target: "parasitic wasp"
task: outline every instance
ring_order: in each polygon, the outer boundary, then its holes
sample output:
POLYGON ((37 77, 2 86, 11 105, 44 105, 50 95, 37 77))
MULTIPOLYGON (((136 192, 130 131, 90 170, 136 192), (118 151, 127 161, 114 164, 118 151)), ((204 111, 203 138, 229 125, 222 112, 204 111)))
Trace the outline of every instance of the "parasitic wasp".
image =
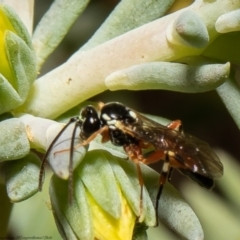
POLYGON ((223 172, 223 166, 218 157, 207 143, 183 132, 181 121, 177 120, 172 122, 166 126, 160 124, 146 117, 132 109, 120 103, 115 102, 111 102, 106 104, 100 103, 98 109, 90 105, 83 108, 79 117, 71 118, 51 143, 43 158, 40 170, 39 181, 39 190, 42 189, 43 176, 45 163, 50 152, 57 140, 60 136, 70 124, 75 124, 73 130, 70 147, 69 178, 70 188, 72 184, 72 169, 73 161, 74 141, 77 129, 80 128, 81 147, 87 145, 97 136, 101 134, 103 143, 109 141, 114 145, 123 147, 129 158, 136 164, 140 188, 140 210, 142 202, 143 180, 140 166, 140 162, 148 165, 155 162, 163 161, 162 169, 159 181, 159 189, 155 208, 157 213, 159 200, 165 183, 171 180, 172 169, 176 169, 203 187, 210 189, 214 186, 214 179, 222 176, 223 172), (153 152, 147 157, 144 156, 143 149, 154 148, 153 152))

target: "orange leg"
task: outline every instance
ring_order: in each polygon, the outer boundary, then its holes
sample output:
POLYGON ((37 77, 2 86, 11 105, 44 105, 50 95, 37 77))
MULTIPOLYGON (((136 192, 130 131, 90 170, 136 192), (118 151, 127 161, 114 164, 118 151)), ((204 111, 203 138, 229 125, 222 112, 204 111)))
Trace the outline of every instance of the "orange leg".
POLYGON ((157 162, 161 160, 164 160, 165 155, 164 151, 160 150, 158 151, 156 151, 152 153, 146 158, 144 158, 142 162, 147 165, 157 162))
POLYGON ((76 131, 79 126, 80 125, 76 123, 74 127, 70 147, 70 149, 64 149, 56 152, 53 154, 56 154, 68 151, 70 150, 69 165, 69 179, 68 183, 69 187, 69 203, 73 202, 72 201, 73 193, 73 155, 74 149, 76 149, 81 146, 85 146, 89 144, 92 140, 96 138, 98 134, 101 134, 103 137, 104 141, 108 141, 109 139, 108 131, 108 127, 106 126, 103 127, 90 136, 89 138, 78 144, 74 146, 74 140, 76 133, 76 131))
POLYGON ((167 125, 167 127, 173 130, 175 130, 181 132, 182 132, 182 124, 181 120, 177 120, 173 121, 167 125))
MULTIPOLYGON (((105 142, 109 141, 108 132, 108 126, 105 126, 103 127, 94 133, 87 139, 76 145, 74 147, 75 150, 80 147, 82 146, 86 146, 87 145, 93 140, 97 137, 97 135, 101 134, 103 137, 102 141, 104 142, 105 142), (104 138, 104 141, 103 140, 104 138)), ((66 152, 70 150, 71 149, 62 149, 64 150, 60 150, 54 153, 54 155, 57 154, 64 152, 66 152)))

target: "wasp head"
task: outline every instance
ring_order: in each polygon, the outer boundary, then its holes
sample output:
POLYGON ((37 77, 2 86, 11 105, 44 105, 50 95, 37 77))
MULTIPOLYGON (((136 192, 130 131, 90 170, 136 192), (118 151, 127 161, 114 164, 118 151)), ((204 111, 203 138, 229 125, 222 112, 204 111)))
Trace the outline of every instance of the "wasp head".
POLYGON ((94 107, 89 105, 82 109, 81 114, 80 112, 80 117, 82 121, 80 137, 84 140, 91 136, 94 132, 98 131, 101 127, 101 122, 99 118, 98 114, 95 108, 94 107))

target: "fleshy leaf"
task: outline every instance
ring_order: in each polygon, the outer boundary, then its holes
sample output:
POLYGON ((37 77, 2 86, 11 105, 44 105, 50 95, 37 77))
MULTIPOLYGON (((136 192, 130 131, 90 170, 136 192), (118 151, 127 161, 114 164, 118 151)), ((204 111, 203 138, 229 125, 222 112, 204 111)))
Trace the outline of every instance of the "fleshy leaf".
POLYGON ((0 32, 0 46, 1 56, 1 60, 0 71, 2 76, 10 80, 9 81, 11 84, 13 80, 14 79, 12 70, 10 64, 9 60, 8 60, 6 51, 5 50, 5 35, 7 31, 10 31, 15 32, 15 30, 12 25, 9 19, 6 15, 1 5, 0 8, 0 23, 1 27, 0 32))
MULTIPOLYGON (((180 10, 144 25, 110 40, 87 51, 77 51, 72 58, 57 68, 35 81, 33 85, 27 101, 17 110, 30 113, 36 116, 40 116, 50 118, 55 118, 64 112, 95 95, 106 90, 104 82, 105 78, 110 74, 115 71, 143 63, 154 61, 174 61, 191 56, 199 56, 204 50, 204 48, 187 47, 186 45, 178 45, 170 44, 166 37, 166 30, 171 22, 172 22, 185 10, 180 10)), ((239 8, 240 4, 239 0, 233 0, 229 5, 227 1, 196 1, 188 7, 188 11, 193 11, 196 15, 200 16, 207 28, 210 38, 208 44, 212 43, 219 34, 215 29, 215 22, 219 16, 225 13, 239 8)), ((218 52, 221 56, 221 52, 219 47, 218 52)), ((225 42, 225 48, 229 43, 225 42)))
POLYGON ((38 192, 38 180, 40 163, 39 159, 35 154, 31 153, 22 159, 17 160, 8 162, 4 162, 3 169, 4 172, 7 191, 8 196, 12 202, 19 202, 25 200, 33 195, 38 192))
MULTIPOLYGON (((70 205, 67 200, 68 185, 67 181, 62 180, 56 176, 54 175, 51 180, 49 189, 54 218, 59 231, 63 239, 78 239, 75 234, 76 230, 71 226, 71 221, 68 220, 68 217, 73 217, 73 220, 77 220, 78 221, 72 223, 75 225, 79 223, 81 224, 80 225, 85 223, 84 218, 81 223, 80 223, 81 219, 81 218, 75 219, 77 218, 74 217, 78 215, 74 214, 74 210, 76 214, 79 210, 78 206, 75 201, 70 205)), ((88 229, 87 226, 86 224, 86 229, 88 229)))
POLYGON ((88 189, 88 190, 98 204, 106 211, 116 219, 120 217, 120 213, 121 209, 120 205, 120 201, 117 184, 116 183, 112 169, 107 159, 106 154, 109 155, 105 152, 95 150, 97 151, 92 151, 88 153, 84 160, 88 164, 83 164, 79 166, 78 173, 81 177, 84 184, 88 189), (108 197, 111 196, 111 199, 108 197), (98 180, 101 179, 101 181, 98 180))
POLYGON ((97 191, 101 190, 105 199, 105 203, 112 205, 116 203, 114 200, 114 192, 112 190, 118 184, 114 178, 107 185, 113 184, 108 192, 108 186, 103 187, 102 183, 106 183, 105 178, 109 180, 108 175, 113 175, 111 168, 107 160, 101 159, 99 163, 95 164, 100 157, 98 155, 103 155, 102 151, 95 151, 92 153, 87 153, 88 158, 80 165, 75 173, 74 180, 74 200, 72 204, 68 204, 67 198, 68 188, 67 182, 59 179, 55 176, 53 176, 50 188, 50 194, 55 217, 57 224, 62 236, 66 236, 67 240, 72 234, 73 239, 77 238, 84 239, 93 239, 93 236, 99 239, 123 239, 121 240, 131 239, 135 218, 132 211, 121 192, 118 186, 117 188, 117 196, 120 200, 117 207, 120 206, 119 216, 115 218, 112 213, 103 209, 110 207, 99 205, 95 199, 96 197, 100 198, 98 194, 94 193, 94 198, 91 193, 90 193, 95 185, 97 191), (87 165, 82 168, 81 165, 87 165), (102 169, 106 169, 107 171, 102 171, 102 169), (107 192, 108 196, 103 192, 107 192), (96 172, 97 174, 95 179, 96 172))
POLYGON ((150 168, 146 166, 141 164, 141 169, 143 176, 144 185, 143 190, 143 200, 142 198, 143 203, 142 210, 140 210, 140 188, 138 176, 136 166, 136 164, 129 160, 126 161, 119 159, 118 164, 114 164, 113 167, 114 172, 118 180, 124 194, 128 200, 130 204, 134 210, 136 215, 139 216, 139 222, 144 221, 145 224, 152 227, 156 225, 156 219, 155 210, 153 204, 145 187, 149 186, 149 185, 157 191, 158 185, 159 175, 155 171, 150 168))
POLYGON ((163 193, 159 201, 158 215, 160 220, 164 221, 168 226, 185 239, 191 240, 195 240, 204 239, 204 235, 202 227, 196 215, 192 209, 188 204, 181 196, 173 187, 168 186, 167 188, 164 188, 163 193))
POLYGON ((174 20, 174 22, 168 27, 167 32, 167 37, 170 42, 174 44, 179 44, 188 46, 196 48, 201 48, 205 47, 208 43, 209 39, 207 27, 206 26, 202 19, 195 13, 191 11, 187 10, 187 11, 182 12, 178 18, 174 20))
POLYGON ((237 10, 231 11, 229 12, 220 16, 217 20, 215 24, 216 30, 220 33, 226 33, 236 31, 240 31, 240 9, 235 9, 237 10))
POLYGON ((228 80, 222 85, 216 89, 225 106, 228 110, 238 127, 239 129, 240 127, 240 90, 232 76, 230 76, 228 80))
POLYGON ((33 38, 33 42, 36 52, 38 68, 39 70, 45 60, 53 51, 59 44, 67 33, 70 28, 79 15, 82 13, 87 6, 90 0, 80 0, 82 1, 76 0, 69 1, 61 0, 54 1, 49 9, 41 20, 38 24, 34 33, 33 38))
POLYGON ((80 50, 87 50, 96 46, 102 43, 140 26, 163 16, 171 6, 174 2, 174 0, 151 0, 147 1, 143 0, 122 0, 111 13, 109 16, 88 42, 80 50), (124 21, 121 20, 124 19, 124 21))
POLYGON ((32 48, 32 43, 31 38, 25 26, 22 22, 18 15, 9 7, 6 5, 1 5, 1 9, 5 14, 8 18, 12 25, 14 29, 14 33, 16 33, 27 45, 31 50, 32 48))
POLYGON ((25 156, 29 153, 30 149, 30 147, 28 139, 26 134, 24 125, 19 119, 13 118, 0 122, 0 133, 1 131, 0 138, 0 161, 13 160, 21 158, 25 156))
POLYGON ((0 83, 0 113, 10 111, 15 108, 21 105, 25 101, 29 91, 30 86, 35 79, 37 74, 36 67, 35 59, 35 55, 32 49, 31 40, 29 35, 25 27, 21 21, 14 12, 5 6, 1 6, 0 13, 5 14, 1 17, 7 18, 10 27, 6 29, 1 37, 3 41, 1 41, 4 52, 2 62, 3 60, 3 65, 1 66, 0 83))
POLYGON ((227 78, 229 74, 230 70, 230 63, 222 64, 207 64, 196 66, 192 66, 184 64, 177 63, 161 62, 152 62, 134 66, 126 69, 120 70, 111 74, 106 78, 105 83, 108 88, 113 91, 114 90, 126 89, 131 90, 159 89, 184 92, 202 92, 212 90, 221 85, 227 78))
POLYGON ((8 31, 6 35, 6 49, 8 56, 9 60, 11 63, 14 74, 15 79, 16 83, 12 85, 18 93, 22 100, 22 102, 25 101, 26 97, 27 97, 30 86, 35 79, 37 74, 35 58, 35 54, 34 53, 27 45, 22 39, 15 34, 9 31, 8 31))

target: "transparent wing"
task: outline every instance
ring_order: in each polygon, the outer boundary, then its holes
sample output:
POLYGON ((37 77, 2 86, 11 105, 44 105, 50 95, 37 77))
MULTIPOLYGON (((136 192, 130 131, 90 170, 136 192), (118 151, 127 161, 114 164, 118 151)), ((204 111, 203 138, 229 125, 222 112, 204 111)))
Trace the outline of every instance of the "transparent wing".
POLYGON ((137 114, 138 120, 137 122, 130 125, 123 124, 124 130, 136 138, 145 143, 150 144, 157 150, 170 151, 175 154, 174 159, 176 161, 171 164, 175 164, 176 168, 185 169, 198 174, 209 177, 213 178, 217 178, 222 176, 223 172, 223 166, 215 152, 213 151, 207 143, 187 134, 173 130, 154 121, 134 111, 137 114))

